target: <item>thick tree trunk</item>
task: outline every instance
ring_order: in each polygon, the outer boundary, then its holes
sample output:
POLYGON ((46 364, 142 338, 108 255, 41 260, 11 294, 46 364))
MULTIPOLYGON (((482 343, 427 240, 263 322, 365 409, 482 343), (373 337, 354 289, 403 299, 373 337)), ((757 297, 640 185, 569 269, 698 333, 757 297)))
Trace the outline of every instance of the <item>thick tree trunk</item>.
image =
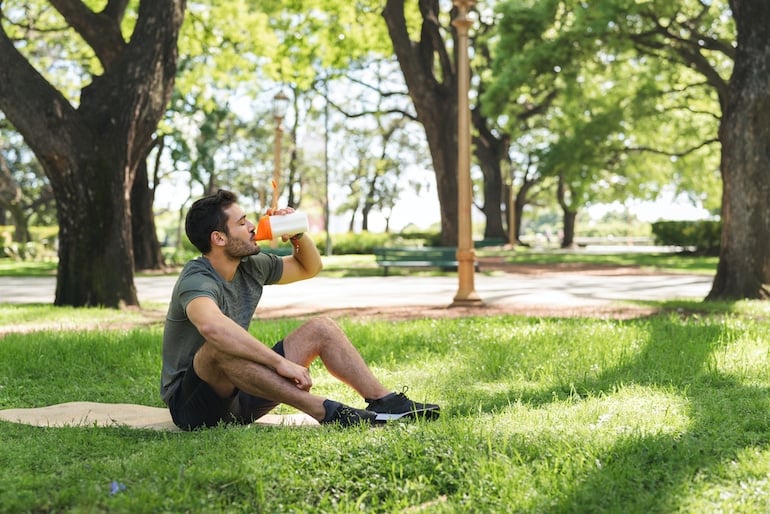
POLYGON ((450 59, 442 37, 445 30, 455 34, 455 27, 443 28, 438 24, 439 17, 439 0, 419 0, 419 6, 422 17, 420 40, 415 42, 410 39, 404 14, 404 0, 388 0, 382 14, 386 22, 392 43, 419 120, 425 131, 436 177, 436 182, 441 214, 441 244, 448 246, 456 246, 458 241, 457 113, 456 59, 450 59))
POLYGON ((734 66, 720 128, 720 138, 722 145, 721 173, 723 182, 721 247, 717 272, 707 300, 728 299, 770 299, 770 3, 733 0, 730 3, 736 23, 738 36, 734 66))
POLYGON ((135 27, 129 43, 123 39, 120 26, 127 2, 109 2, 102 13, 92 12, 77 0, 57 0, 53 3, 68 23, 91 46, 105 71, 82 90, 79 107, 75 108, 35 70, 17 50, 4 32, 0 30, 0 107, 36 155, 53 187, 60 229, 59 260, 55 304, 78 306, 101 305, 111 307, 138 304, 133 278, 134 271, 130 194, 139 161, 145 158, 153 134, 170 98, 176 70, 176 43, 186 4, 185 0, 172 0, 165 2, 141 0, 135 27))
POLYGON ((78 172, 68 174, 52 162, 44 162, 44 166, 52 181, 56 198, 59 227, 59 255, 55 305, 86 306, 101 305, 111 307, 138 304, 133 278, 133 261, 129 205, 127 195, 122 187, 112 179, 118 156, 115 148, 108 149, 104 145, 98 159, 75 143, 74 153, 78 159, 72 167, 78 172))

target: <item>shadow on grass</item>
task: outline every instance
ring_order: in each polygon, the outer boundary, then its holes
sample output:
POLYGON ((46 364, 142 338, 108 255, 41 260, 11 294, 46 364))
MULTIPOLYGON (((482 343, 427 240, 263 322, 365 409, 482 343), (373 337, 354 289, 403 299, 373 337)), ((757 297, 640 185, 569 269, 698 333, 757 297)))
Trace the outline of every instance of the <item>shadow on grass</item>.
MULTIPOLYGON (((728 328, 718 322, 697 326, 698 338, 692 338, 693 326, 681 325, 672 317, 667 323, 662 319, 651 325, 642 348, 632 355, 622 355, 615 366, 593 376, 575 374, 547 387, 532 391, 510 390, 492 394, 481 392, 468 399, 466 404, 458 406, 459 410, 496 412, 509 406, 514 399, 535 408, 566 399, 575 394, 593 397, 609 396, 626 384, 672 389, 687 401, 690 423, 686 432, 645 434, 633 434, 622 437, 598 458, 598 464, 581 473, 581 480, 565 487, 564 492, 549 508, 549 512, 672 512, 688 507, 680 505, 685 491, 698 476, 714 478, 725 471, 721 467, 739 459, 741 451, 747 448, 767 448, 770 429, 770 390, 749 385, 716 369, 714 353, 729 340, 728 328)), ((474 370, 467 370, 468 376, 474 376, 474 370)))
POLYGON ((642 385, 673 387, 688 397, 690 429, 684 434, 660 434, 623 439, 607 453, 604 467, 599 468, 572 489, 571 493, 554 512, 572 511, 576 505, 592 505, 598 508, 642 512, 670 512, 678 509, 676 491, 689 484, 698 473, 735 459, 740 449, 758 444, 766 446, 765 436, 770 428, 767 410, 755 411, 750 406, 767 400, 767 389, 748 386, 712 368, 712 354, 721 344, 723 333, 719 326, 702 327, 710 333, 698 342, 683 340, 687 333, 672 325, 659 333, 651 333, 644 349, 631 362, 608 370, 591 381, 574 386, 581 390, 597 393, 610 393, 615 386, 631 382, 642 385), (615 491, 637 491, 632 497, 616 496, 615 491))

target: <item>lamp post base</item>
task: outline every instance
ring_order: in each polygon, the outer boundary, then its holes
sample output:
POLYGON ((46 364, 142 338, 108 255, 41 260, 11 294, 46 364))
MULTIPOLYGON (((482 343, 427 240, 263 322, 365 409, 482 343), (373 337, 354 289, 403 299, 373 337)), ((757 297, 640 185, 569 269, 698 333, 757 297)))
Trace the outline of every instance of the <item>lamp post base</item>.
POLYGON ((458 293, 454 298, 452 304, 448 307, 479 307, 484 305, 484 303, 474 290, 467 294, 462 294, 458 293))

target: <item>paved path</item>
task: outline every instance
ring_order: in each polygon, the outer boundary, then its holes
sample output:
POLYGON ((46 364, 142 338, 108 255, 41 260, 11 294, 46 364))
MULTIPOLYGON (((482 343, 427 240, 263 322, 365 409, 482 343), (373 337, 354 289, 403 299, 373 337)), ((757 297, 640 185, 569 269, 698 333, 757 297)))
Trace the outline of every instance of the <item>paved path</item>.
MULTIPOLYGON (((616 301, 638 300, 702 299, 710 292, 713 276, 677 274, 635 275, 586 273, 550 273, 539 275, 507 273, 491 276, 475 275, 475 290, 486 305, 504 305, 566 307, 585 307, 609 305, 616 301)), ((451 304, 458 288, 457 276, 453 275, 440 277, 413 277, 407 276, 339 278, 317 277, 308 281, 266 288, 259 309, 288 309, 294 311, 364 307, 415 306, 446 306, 451 304)), ((0 276, 0 303, 53 303, 55 291, 55 279, 51 277, 21 278, 0 276)), ((176 278, 172 276, 136 277, 136 284, 140 302, 154 302, 167 303, 176 278)))

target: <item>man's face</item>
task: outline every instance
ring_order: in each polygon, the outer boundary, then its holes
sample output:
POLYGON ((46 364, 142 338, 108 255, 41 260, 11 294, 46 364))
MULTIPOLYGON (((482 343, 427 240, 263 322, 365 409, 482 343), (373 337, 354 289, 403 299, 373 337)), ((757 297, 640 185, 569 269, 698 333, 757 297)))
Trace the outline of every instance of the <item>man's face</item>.
POLYGON ((256 254, 260 252, 260 246, 253 240, 255 225, 247 219, 243 210, 238 204, 233 204, 224 211, 228 216, 227 228, 228 227, 227 241, 224 249, 228 256, 238 259, 247 256, 256 254))

